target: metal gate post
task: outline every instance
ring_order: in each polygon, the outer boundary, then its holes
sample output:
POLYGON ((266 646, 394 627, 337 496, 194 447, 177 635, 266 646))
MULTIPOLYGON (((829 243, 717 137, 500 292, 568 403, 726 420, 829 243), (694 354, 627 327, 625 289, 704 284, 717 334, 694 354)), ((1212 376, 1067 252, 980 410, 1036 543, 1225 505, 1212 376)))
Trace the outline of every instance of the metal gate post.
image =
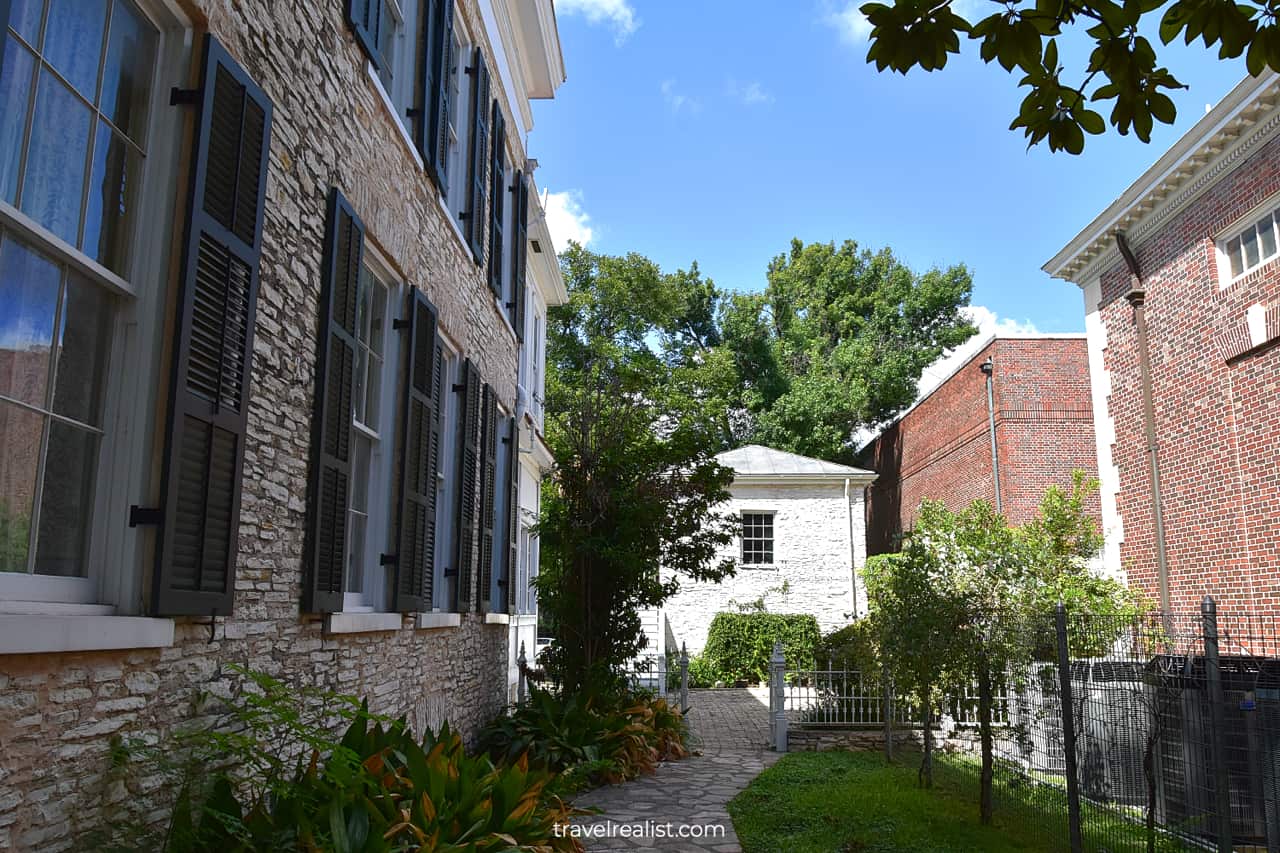
POLYGON ((1217 848, 1220 853, 1232 853, 1232 828, 1229 779, 1224 739, 1225 717, 1225 695, 1221 677, 1216 604, 1211 596, 1206 595, 1202 601, 1203 638, 1205 658, 1206 685, 1208 694, 1209 716, 1208 739, 1213 765, 1215 783, 1217 848))
POLYGON ((682 713, 688 709, 688 685, 689 657, 687 653, 687 644, 682 642, 681 648, 680 667, 680 709, 682 713))
POLYGON ((1066 607, 1060 600, 1055 609, 1060 698, 1068 807, 1070 846, 1072 853, 1082 853, 1083 847, 1081 824, 1081 812, 1074 712, 1069 654, 1066 607))
POLYGON ((524 707, 526 696, 526 682, 527 660, 524 641, 521 641, 517 662, 518 676, 517 703, 518 707, 524 707))
POLYGON ((785 659, 782 641, 775 641, 770 664, 770 713, 773 738, 774 751, 786 753, 788 749, 788 738, 785 705, 785 659))

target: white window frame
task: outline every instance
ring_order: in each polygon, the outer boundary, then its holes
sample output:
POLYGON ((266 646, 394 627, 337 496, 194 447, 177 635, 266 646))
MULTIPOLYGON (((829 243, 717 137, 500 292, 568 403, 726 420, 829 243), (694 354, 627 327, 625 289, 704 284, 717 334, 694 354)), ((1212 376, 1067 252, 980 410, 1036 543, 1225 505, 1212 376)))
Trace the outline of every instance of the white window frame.
MULTIPOLYGON (((117 300, 109 327, 110 341, 103 401, 102 430, 84 577, 75 578, 0 572, 0 614, 99 616, 137 614, 143 595, 145 567, 154 559, 154 538, 142 528, 128 529, 127 518, 130 504, 146 504, 151 488, 153 442, 164 421, 158 409, 158 387, 167 384, 168 362, 161 358, 170 323, 165 310, 170 289, 169 260, 174 228, 182 227, 185 217, 185 193, 177 193, 186 112, 167 105, 169 88, 186 85, 194 55, 191 20, 167 0, 131 0, 159 32, 145 135, 146 155, 130 247, 128 277, 116 275, 9 204, 0 201, 0 226, 109 291, 117 300)), ((75 632, 84 639, 49 638, 59 648, 126 647, 136 635, 138 645, 155 645, 158 635, 147 623, 167 620, 134 620, 140 632, 109 630, 98 644, 93 631, 75 632)), ((8 648, 7 632, 0 630, 0 653, 8 648)))
POLYGON ((344 591, 343 613, 393 613, 391 567, 381 565, 380 554, 395 552, 395 496, 392 489, 395 482, 396 417, 401 395, 399 366, 403 356, 401 335, 393 333, 392 319, 404 302, 406 290, 390 263, 367 238, 362 262, 387 290, 383 310, 383 346, 376 430, 360 422, 352 415, 353 441, 367 440, 371 445, 365 527, 363 588, 360 592, 344 591))
MULTIPOLYGON (((739 562, 742 567, 755 569, 760 568, 772 568, 778 564, 778 540, 777 511, 768 509, 741 509, 739 513, 739 562), (767 561, 756 561, 748 562, 746 558, 746 543, 748 538, 746 532, 747 516, 767 516, 769 520, 769 529, 768 548, 772 559, 767 561)), ((761 537, 749 537, 754 541, 766 541, 761 537)))
POLYGON ((457 573, 446 577, 446 570, 452 568, 454 545, 457 535, 454 525, 458 479, 456 475, 457 464, 458 419, 462 406, 461 396, 452 389, 461 382, 463 361, 460 349, 441 332, 442 350, 445 366, 441 391, 441 417, 439 466, 437 478, 436 535, 436 547, 431 608, 433 612, 448 613, 454 612, 455 591, 458 580, 457 573))
POLYGON ((451 94, 450 114, 447 118, 451 145, 448 157, 446 204, 451 218, 460 229, 468 192, 468 148, 475 118, 471 113, 470 104, 474 75, 465 73, 473 58, 475 43, 466 25, 461 9, 455 4, 453 33, 455 50, 452 56, 452 68, 449 72, 455 86, 451 94))
POLYGON ((1256 206, 1235 221, 1215 239, 1215 251, 1219 285, 1219 289, 1224 290, 1261 269, 1280 257, 1280 193, 1270 197, 1263 203, 1256 206), (1263 235, 1255 230, 1259 223, 1268 216, 1271 220, 1271 239, 1273 243, 1273 252, 1264 255, 1262 249, 1263 235), (1250 266, 1244 253, 1243 239, 1252 232, 1257 236, 1258 261, 1250 266), (1234 275, 1232 269, 1230 244, 1237 240, 1241 241, 1241 272, 1234 275))

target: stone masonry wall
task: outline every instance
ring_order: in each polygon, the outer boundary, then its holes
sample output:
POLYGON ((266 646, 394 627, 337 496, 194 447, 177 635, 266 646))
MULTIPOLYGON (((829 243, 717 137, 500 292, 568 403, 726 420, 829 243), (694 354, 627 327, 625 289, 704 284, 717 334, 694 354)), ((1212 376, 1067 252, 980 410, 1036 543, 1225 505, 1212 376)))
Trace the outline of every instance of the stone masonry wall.
MULTIPOLYGON (((1273 312, 1280 310, 1280 265, 1273 260, 1224 289, 1217 273, 1215 239, 1254 207, 1280 194, 1280 138, 1272 138, 1250 151, 1229 172, 1134 249, 1144 278, 1172 608, 1181 611, 1197 609, 1204 593, 1216 596, 1222 613, 1244 608, 1273 612, 1280 606, 1280 421, 1280 352, 1272 331, 1269 344, 1249 352, 1223 344, 1245 321, 1245 312, 1256 303, 1273 312)), ((1157 561, 1146 448, 1136 330, 1131 307, 1123 296, 1135 282, 1121 261, 1102 274, 1099 311, 1105 335, 1104 363, 1112 382, 1107 408, 1115 423, 1113 458, 1119 473, 1118 507, 1125 531, 1119 558, 1132 584, 1158 602, 1157 561)))
MULTIPOLYGON (((865 558, 864 510, 861 487, 846 501, 843 482, 807 485, 732 485, 732 499, 721 509, 734 515, 747 511, 774 511, 775 566, 755 568, 739 564, 736 575, 719 583, 681 581, 680 591, 663 608, 676 647, 685 642, 691 655, 702 651, 712 617, 720 611, 736 612, 761 597, 771 613, 805 613, 814 615, 824 633, 848 624, 853 619, 853 570, 850 564, 850 533, 849 508, 852 501, 855 547, 855 564, 860 570, 865 558)), ((736 540, 723 554, 738 560, 741 544, 736 540)), ((866 602, 859 587, 859 601, 866 602)))
MULTIPOLYGON (((225 696, 236 687, 229 663, 265 671, 284 680, 369 697, 372 711, 407 715, 414 727, 435 726, 446 718, 469 737, 505 703, 508 629, 464 614, 461 627, 416 631, 407 615, 400 630, 328 637, 319 618, 300 613, 318 300, 326 197, 331 185, 340 187, 368 226, 368 239, 382 250, 405 281, 424 289, 439 310, 442 328, 474 360, 508 409, 514 409, 517 344, 483 278, 375 88, 337 0, 180 0, 199 28, 207 26, 266 92, 274 106, 234 613, 211 628, 197 620, 178 620, 174 646, 155 650, 0 656, 0 849, 55 851, 75 848, 74 835, 99 823, 100 816, 135 801, 137 793, 105 785, 110 738, 161 735, 194 714, 197 691, 225 696)), ((477 6, 468 1, 461 10, 471 32, 485 39, 477 6)), ((508 135, 513 162, 524 163, 515 130, 508 135)), ((494 76, 495 96, 503 82, 494 76)))

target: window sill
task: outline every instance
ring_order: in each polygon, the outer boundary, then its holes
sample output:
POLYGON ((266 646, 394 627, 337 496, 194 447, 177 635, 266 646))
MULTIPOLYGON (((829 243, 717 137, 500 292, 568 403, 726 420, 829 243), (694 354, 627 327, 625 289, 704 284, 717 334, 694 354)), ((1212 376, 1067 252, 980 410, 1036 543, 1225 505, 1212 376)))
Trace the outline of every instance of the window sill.
MULTIPOLYGON (((397 114, 396 108, 389 94, 385 89, 380 78, 370 62, 366 58, 365 63, 366 73, 382 102, 406 149, 420 170, 425 171, 425 165, 420 154, 409 136, 409 132, 397 114)), ((434 192, 434 186, 428 177, 427 182, 434 192)))
POLYGON ((73 615, 53 607, 43 613, 0 614, 0 654, 50 653, 171 647, 174 641, 174 623, 173 619, 91 614, 73 615))
MULTIPOLYGON (((454 215, 450 211, 447 200, 433 183, 431 190, 435 196, 437 204, 449 226, 450 231, 456 239, 460 248, 471 263, 475 264, 475 258, 467 239, 454 215)), ((488 290, 487 282, 484 286, 488 290)))
POLYGON ((329 614, 326 618, 325 632, 331 634, 348 634, 393 631, 399 630, 403 625, 403 616, 399 613, 349 612, 329 614))
POLYGON ((434 613, 418 613, 415 628, 420 629, 433 629, 457 627, 461 625, 461 613, 432 612, 434 613))
POLYGON ((509 625, 511 622, 511 615, 504 613, 486 613, 483 620, 484 624, 495 625, 509 625))

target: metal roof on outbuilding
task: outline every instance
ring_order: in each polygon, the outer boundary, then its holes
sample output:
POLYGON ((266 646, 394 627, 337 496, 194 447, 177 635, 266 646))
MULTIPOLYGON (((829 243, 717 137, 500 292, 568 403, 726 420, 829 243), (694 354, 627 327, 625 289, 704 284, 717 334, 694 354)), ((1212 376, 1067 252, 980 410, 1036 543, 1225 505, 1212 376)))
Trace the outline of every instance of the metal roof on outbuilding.
POLYGON ((733 469, 738 478, 764 478, 768 477, 819 480, 840 480, 849 479, 871 481, 877 476, 874 472, 867 470, 753 444, 720 453, 715 457, 719 463, 733 469))

